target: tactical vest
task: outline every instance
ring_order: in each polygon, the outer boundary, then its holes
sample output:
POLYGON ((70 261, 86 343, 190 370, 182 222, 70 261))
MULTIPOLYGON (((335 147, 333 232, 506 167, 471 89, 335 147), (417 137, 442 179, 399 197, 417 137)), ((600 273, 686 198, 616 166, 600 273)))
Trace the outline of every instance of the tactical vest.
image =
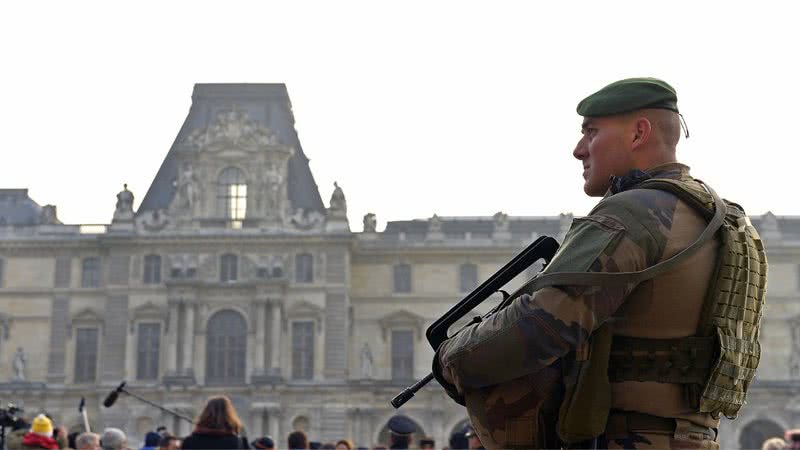
POLYGON ((610 395, 610 382, 635 380, 683 384, 696 412, 735 418, 743 404, 760 359, 759 330, 765 297, 767 270, 766 256, 759 235, 739 205, 724 201, 708 186, 669 179, 652 178, 639 184, 636 188, 665 190, 675 195, 711 221, 695 242, 671 258, 638 272, 608 273, 551 273, 538 276, 525 286, 533 292, 548 286, 567 285, 604 286, 642 282, 673 269, 716 235, 720 241, 714 272, 705 298, 697 333, 692 337, 673 339, 632 338, 619 336, 612 337, 607 325, 601 326, 590 338, 589 358, 575 364, 574 371, 565 378, 567 392, 559 416, 559 433, 565 442, 574 442, 595 437, 603 432, 610 402, 609 397, 601 392, 607 389, 610 395))

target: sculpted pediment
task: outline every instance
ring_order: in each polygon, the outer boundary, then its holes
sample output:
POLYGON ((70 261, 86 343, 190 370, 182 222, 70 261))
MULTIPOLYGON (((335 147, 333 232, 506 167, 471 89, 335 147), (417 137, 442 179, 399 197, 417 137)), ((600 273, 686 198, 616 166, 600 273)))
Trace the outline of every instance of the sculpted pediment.
POLYGON ((201 151, 229 151, 238 149, 248 151, 254 151, 269 146, 279 146, 280 144, 274 132, 268 127, 257 123, 250 119, 249 114, 234 105, 231 109, 219 112, 212 123, 208 127, 195 129, 184 139, 183 144, 197 149, 201 151))

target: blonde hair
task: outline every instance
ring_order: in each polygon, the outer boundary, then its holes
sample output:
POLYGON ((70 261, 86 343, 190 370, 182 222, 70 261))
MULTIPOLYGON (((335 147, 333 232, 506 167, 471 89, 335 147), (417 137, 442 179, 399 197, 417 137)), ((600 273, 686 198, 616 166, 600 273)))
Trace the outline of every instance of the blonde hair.
POLYGON ((786 446, 786 442, 782 439, 778 437, 774 437, 767 440, 762 444, 761 450, 783 450, 786 446))
POLYGON ((340 444, 342 444, 346 446, 348 450, 352 450, 354 446, 353 447, 353 443, 350 440, 346 439, 342 439, 338 441, 337 441, 335 445, 335 448, 338 448, 340 444))

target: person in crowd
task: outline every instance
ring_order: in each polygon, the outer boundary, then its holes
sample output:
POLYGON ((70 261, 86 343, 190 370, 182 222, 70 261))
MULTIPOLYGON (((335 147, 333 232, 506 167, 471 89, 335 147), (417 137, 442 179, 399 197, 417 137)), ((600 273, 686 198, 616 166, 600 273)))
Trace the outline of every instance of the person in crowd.
POLYGON ((123 431, 117 428, 109 427, 104 430, 104 431, 100 439, 100 445, 103 450, 120 450, 127 449, 127 436, 123 431))
POLYGON ((162 437, 159 433, 152 431, 145 434, 144 445, 140 450, 156 450, 162 437))
POLYGON ((335 443, 334 449, 337 450, 353 450, 354 446, 352 442, 350 440, 346 439, 341 439, 335 443))
POLYGON ((288 435, 287 442, 289 450, 309 450, 310 448, 308 439, 306 435, 303 431, 294 431, 288 435))
POLYGON ((783 450, 787 448, 786 443, 783 438, 776 437, 768 439, 762 444, 761 450, 783 450))
MULTIPOLYGON (((51 419, 44 414, 39 414, 33 419, 30 429, 23 436, 20 448, 24 450, 35 450, 39 449, 54 450, 67 448, 68 444, 65 430, 61 426, 55 433, 51 419)), ((10 442, 7 445, 10 450, 15 443, 10 442)))
POLYGON ((786 430, 784 435, 785 447, 787 449, 800 449, 800 429, 790 429, 786 430))
POLYGON ((274 441, 271 436, 265 436, 257 439, 251 442, 251 447, 255 449, 266 450, 275 450, 275 445, 274 441))
POLYGON ((419 446, 420 450, 434 450, 435 448, 435 440, 429 437, 427 437, 420 439, 419 444, 419 446))
POLYGON ((390 432, 390 443, 389 448, 393 450, 404 450, 410 448, 412 444, 412 437, 416 427, 413 421, 406 416, 396 415, 389 419, 387 426, 390 432))
POLYGON ((168 432, 166 427, 162 425, 156 428, 156 433, 160 434, 163 437, 167 435, 168 435, 172 434, 168 432))
POLYGON ((70 449, 75 449, 76 447, 76 442, 77 436, 81 433, 76 431, 77 432, 72 432, 67 435, 68 447, 70 449))
POLYGON ((242 431, 242 424, 230 400, 225 396, 210 397, 196 421, 196 425, 191 435, 184 439, 181 448, 191 450, 241 449, 249 449, 250 447, 246 437, 239 435, 242 431))
POLYGON ((75 440, 75 450, 100 450, 100 436, 96 433, 89 432, 85 432, 78 435, 75 440))
POLYGON ((465 436, 468 442, 468 449, 471 450, 485 450, 485 449, 478 435, 470 425, 465 432, 465 436))
POLYGON ((179 438, 171 434, 167 433, 162 436, 159 442, 158 446, 159 450, 177 450, 181 448, 181 442, 179 438))
POLYGON ((449 450, 465 450, 469 448, 469 444, 467 439, 465 435, 466 433, 466 429, 462 429, 454 432, 450 435, 449 440, 449 450))

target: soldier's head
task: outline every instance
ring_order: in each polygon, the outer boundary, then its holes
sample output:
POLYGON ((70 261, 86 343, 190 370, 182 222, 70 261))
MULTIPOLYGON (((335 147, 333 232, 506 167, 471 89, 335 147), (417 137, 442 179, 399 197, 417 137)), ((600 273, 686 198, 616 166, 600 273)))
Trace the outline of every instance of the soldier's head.
POLYGON ((390 448, 395 449, 402 449, 409 448, 411 445, 413 432, 416 431, 416 427, 413 421, 407 417, 400 415, 391 417, 387 424, 387 426, 390 432, 390 448))
POLYGON ((621 176, 633 169, 645 170, 661 164, 675 161, 675 150, 682 130, 677 105, 677 97, 674 89, 664 81, 652 78, 632 78, 615 82, 587 97, 578 104, 577 111, 583 118, 581 129, 582 136, 573 151, 573 156, 583 163, 584 192, 590 196, 602 196, 610 186, 610 176, 621 176))

